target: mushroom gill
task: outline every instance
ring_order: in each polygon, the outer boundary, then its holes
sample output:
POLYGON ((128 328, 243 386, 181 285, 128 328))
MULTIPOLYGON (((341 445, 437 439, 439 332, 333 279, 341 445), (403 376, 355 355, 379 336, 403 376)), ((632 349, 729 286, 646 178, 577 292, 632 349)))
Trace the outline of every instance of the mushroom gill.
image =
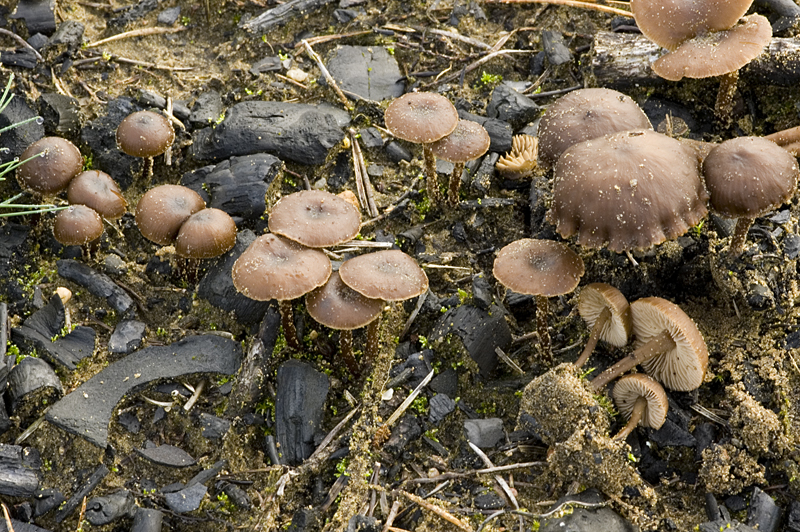
POLYGON ((512 139, 512 149, 507 154, 500 157, 496 164, 497 171, 505 178, 511 180, 519 180, 529 176, 537 169, 538 145, 538 138, 528 135, 515 135, 512 139))

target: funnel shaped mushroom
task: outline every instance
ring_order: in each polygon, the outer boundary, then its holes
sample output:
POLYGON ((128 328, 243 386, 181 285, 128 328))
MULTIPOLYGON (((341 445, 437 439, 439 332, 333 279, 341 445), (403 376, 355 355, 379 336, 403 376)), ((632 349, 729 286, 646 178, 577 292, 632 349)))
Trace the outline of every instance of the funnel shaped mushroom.
POLYGON ((126 212, 127 204, 116 182, 106 173, 95 170, 79 173, 70 183, 67 192, 67 199, 72 204, 80 204, 85 205, 93 209, 106 219, 115 220, 121 217, 126 212))
POLYGON ((633 430, 638 425, 655 429, 659 429, 666 419, 668 408, 668 399, 666 393, 661 385, 649 376, 642 374, 635 374, 622 377, 615 383, 612 395, 617 408, 629 421, 626 425, 613 439, 618 440, 624 440, 633 430))
POLYGON ((21 161, 27 161, 20 165, 17 171, 17 179, 21 187, 26 190, 42 196, 52 196, 65 189, 73 178, 81 172, 83 160, 80 152, 76 146, 68 140, 58 137, 45 137, 30 145, 20 156, 21 161))
POLYGON ((708 351, 702 335, 694 323, 677 305, 658 297, 650 297, 638 300, 631 304, 634 334, 636 338, 633 352, 592 380, 592 387, 598 391, 617 376, 631 369, 638 364, 642 364, 647 373, 670 389, 678 391, 691 391, 699 387, 704 378, 708 362, 708 351))
POLYGON ((622 347, 627 344, 632 330, 632 325, 630 307, 626 298, 619 290, 612 286, 604 283, 592 283, 583 288, 580 294, 578 305, 578 309, 581 316, 591 328, 590 339, 575 364, 577 368, 582 367, 593 351, 597 343, 601 339, 617 347, 622 347))
POLYGON ((756 137, 741 137, 725 141, 711 151, 704 161, 703 172, 710 197, 710 203, 712 210, 728 217, 738 218, 735 233, 732 239, 729 250, 732 255, 738 255, 742 252, 749 228, 756 217, 790 200, 796 191, 798 176, 798 166, 796 158, 770 140, 756 137))
POLYGON ((205 208, 205 204, 202 198, 194 190, 178 185, 161 185, 148 190, 142 197, 137 204, 135 217, 137 226, 144 237, 153 242, 162 245, 170 245, 174 242, 183 223, 193 214, 205 208))
POLYGON ((288 345, 296 350, 301 348, 294 325, 291 300, 302 296, 314 289, 324 285, 330 276, 332 268, 329 258, 321 251, 309 248, 278 235, 266 234, 254 240, 236 261, 232 269, 232 280, 236 289, 250 299, 262 301, 276 299, 279 303, 285 337, 288 345))
POLYGON ((488 151, 490 144, 490 138, 483 126, 475 122, 466 120, 459 120, 455 129, 452 133, 432 144, 431 148, 435 156, 439 158, 454 164, 454 168, 450 178, 448 202, 451 207, 455 207, 458 203, 458 195, 465 163, 476 159, 488 151))
POLYGON ((549 363, 553 361, 547 324, 548 318, 548 298, 572 292, 577 286, 584 272, 584 261, 563 243, 548 240, 522 239, 511 243, 501 249, 496 256, 493 267, 493 275, 502 285, 515 292, 536 297, 536 309, 537 329, 542 349, 549 363))
POLYGON ((348 200, 327 192, 316 190, 305 190, 285 196, 278 201, 270 212, 268 222, 270 231, 310 247, 319 248, 335 245, 351 239, 357 235, 360 229, 361 217, 357 208, 348 200))
POLYGON ((148 178, 152 176, 153 158, 165 152, 172 144, 175 138, 174 130, 168 119, 159 113, 148 111, 139 111, 131 114, 122 120, 116 131, 116 141, 119 149, 128 155, 135 157, 141 157, 145 159, 145 165, 143 171, 143 177, 148 178))

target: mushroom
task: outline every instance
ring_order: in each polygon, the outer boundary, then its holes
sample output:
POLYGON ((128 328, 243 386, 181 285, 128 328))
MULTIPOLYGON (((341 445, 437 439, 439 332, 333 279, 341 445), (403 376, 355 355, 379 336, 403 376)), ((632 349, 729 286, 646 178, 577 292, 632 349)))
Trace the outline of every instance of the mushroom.
POLYGON ((81 172, 83 162, 81 154, 77 147, 68 140, 58 137, 45 137, 30 145, 20 156, 20 160, 25 161, 17 168, 17 178, 21 188, 42 196, 53 196, 67 187, 72 179, 81 172))
POLYGON ((625 440, 635 427, 639 425, 655 429, 659 429, 665 421, 668 409, 668 399, 666 393, 661 385, 649 376, 642 374, 633 374, 622 377, 615 383, 612 395, 617 408, 628 420, 626 426, 612 439, 619 440, 625 440))
POLYGON ((124 118, 119 125, 116 131, 116 141, 120 150, 131 156, 144 158, 143 177, 148 178, 152 177, 153 158, 165 152, 172 144, 175 138, 174 130, 169 120, 159 113, 151 111, 137 111, 124 118))
POLYGON ((547 240, 521 239, 507 245, 498 252, 494 262, 493 275, 505 287, 518 293, 535 296, 537 328, 541 346, 548 363, 553 364, 550 337, 547 329, 548 315, 548 298, 572 292, 577 286, 585 270, 583 260, 564 243, 547 240))
POLYGON ((468 120, 459 120, 455 129, 447 136, 435 142, 431 146, 434 156, 454 164, 454 168, 450 178, 448 202, 451 207, 455 207, 458 203, 459 190, 465 163, 476 159, 488 151, 490 144, 490 137, 482 125, 468 120))
POLYGON ((395 100, 387 107, 384 116, 386 128, 396 137, 410 142, 422 144, 423 150, 428 198, 435 205, 442 201, 442 196, 439 190, 434 156, 430 144, 452 133, 455 129, 459 120, 457 111, 447 98, 436 93, 422 92, 415 92, 406 94, 395 100))
POLYGON ((319 248, 335 245, 351 239, 357 235, 360 229, 361 217, 357 208, 348 200, 328 192, 317 190, 305 190, 284 196, 275 204, 270 213, 268 223, 270 231, 310 247, 319 248))
POLYGON ((728 251, 735 256, 742 253, 749 228, 756 217, 790 200, 796 191, 798 176, 798 166, 796 158, 772 141, 757 137, 741 137, 725 141, 712 150, 706 158, 703 165, 703 172, 710 197, 710 208, 721 215, 739 219, 728 251))
POLYGON ((628 253, 632 250, 645 249, 683 234, 706 215, 708 195, 701 180, 696 157, 676 140, 650 130, 634 130, 604 136, 576 144, 563 153, 556 164, 552 206, 547 216, 564 239, 576 234, 579 245, 597 248, 607 245, 612 251, 628 253))
POLYGON ((627 300, 623 294, 613 286, 603 283, 593 283, 584 287, 579 294, 578 310, 581 316, 591 328, 590 337, 583 351, 575 363, 576 368, 582 367, 593 351, 597 343, 601 339, 617 347, 622 347, 627 344, 632 330, 631 311, 627 300))
POLYGON ((291 301, 325 284, 330 276, 332 269, 331 263, 327 256, 320 250, 309 248, 286 238, 270 233, 256 238, 235 262, 232 271, 232 280, 236 289, 250 299, 262 301, 274 299, 278 301, 285 338, 288 345, 294 349, 299 350, 300 346, 293 320, 293 312, 291 301))
POLYGON ((343 283, 338 272, 333 272, 325 285, 310 292, 305 296, 306 308, 310 316, 320 323, 332 329, 339 330, 341 356, 347 365, 351 373, 358 375, 360 371, 353 354, 352 346, 353 342, 353 330, 367 325, 377 320, 384 306, 384 301, 379 299, 371 299, 363 296, 343 283))
POLYGON ((511 180, 519 180, 531 175, 537 167, 538 149, 538 141, 537 137, 526 135, 516 135, 512 137, 512 150, 507 154, 499 157, 496 164, 497 171, 505 178, 511 180))
POLYGON ((60 243, 67 246, 74 245, 84 246, 97 240, 103 234, 103 223, 99 214, 92 209, 84 205, 71 205, 63 210, 59 211, 55 218, 53 229, 53 233, 56 240, 60 243))
POLYGON ((161 185, 148 190, 137 203, 135 218, 140 231, 145 238, 160 245, 169 245, 173 244, 183 223, 193 214, 206 207, 202 197, 190 188, 178 185, 161 185))
POLYGON ((110 220, 117 220, 126 213, 127 204, 117 183, 106 173, 95 170, 91 170, 80 173, 72 179, 67 190, 67 199, 72 204, 80 204, 85 205, 95 210, 103 217, 110 220))
POLYGON ((644 367, 647 373, 670 389, 678 391, 691 391, 699 387, 704 378, 708 362, 708 351, 702 335, 692 320, 676 305, 664 299, 656 297, 649 297, 635 301, 630 305, 631 309, 635 339, 633 352, 603 372, 591 382, 593 388, 598 391, 614 378, 640 364, 644 367))
POLYGON ((614 90, 602 88, 588 88, 574 91, 564 96, 549 106, 541 118, 538 129, 539 147, 539 163, 546 168, 550 168, 569 147, 583 141, 618 132, 639 129, 652 129, 649 119, 635 101, 626 95, 614 90))
POLYGON ((205 208, 191 215, 181 226, 175 240, 175 249, 178 256, 189 259, 206 259, 219 256, 231 249, 236 244, 236 225, 230 215, 224 211, 214 208, 205 208))

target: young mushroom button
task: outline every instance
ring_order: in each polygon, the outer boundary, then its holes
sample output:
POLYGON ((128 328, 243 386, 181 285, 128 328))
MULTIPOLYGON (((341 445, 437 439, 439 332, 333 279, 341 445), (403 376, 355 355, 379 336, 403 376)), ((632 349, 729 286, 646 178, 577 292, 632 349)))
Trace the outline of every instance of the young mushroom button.
POLYGON ((67 190, 67 199, 72 204, 80 204, 85 205, 95 210, 103 217, 110 220, 120 219, 126 212, 127 204, 116 182, 106 173, 95 170, 91 170, 80 173, 71 181, 67 190))
POLYGON ((71 205, 66 209, 62 210, 56 215, 53 228, 54 237, 60 243, 64 245, 84 245, 98 239, 103 234, 103 223, 99 214, 89 207, 82 205, 71 205))
POLYGON ((665 421, 668 410, 668 399, 666 393, 661 385, 649 376, 642 374, 635 374, 622 377, 615 383, 612 395, 619 411, 628 419, 628 423, 613 439, 624 440, 637 425, 655 429, 659 429, 665 421))
POLYGON ((327 192, 316 190, 306 190, 287 195, 280 199, 270 212, 268 223, 270 231, 310 247, 319 248, 335 245, 351 239, 357 235, 360 229, 361 217, 357 208, 348 200, 327 192))
POLYGON ((153 158, 165 152, 173 144, 175 137, 174 130, 169 120, 161 114, 150 111, 138 111, 129 115, 122 120, 116 131, 116 141, 119 149, 128 155, 146 159, 143 171, 143 177, 148 178, 152 176, 152 170, 153 158))
POLYGON ((483 126, 475 122, 466 120, 459 120, 455 129, 452 133, 432 144, 431 148, 435 156, 439 158, 454 164, 454 168, 450 178, 448 202, 451 207, 455 207, 458 203, 458 195, 465 163, 476 159, 488 151, 490 144, 490 138, 483 126))
POLYGON ((27 161, 20 165, 17 171, 17 178, 21 188, 43 196, 52 196, 65 189, 73 178, 81 172, 83 162, 81 154, 77 147, 68 140, 58 137, 45 137, 30 145, 20 156, 21 161, 27 161))
POLYGON ((592 353, 597 343, 601 339, 617 347, 622 347, 628 343, 632 329, 631 313, 629 303, 623 294, 616 288, 604 283, 593 283, 584 287, 579 294, 578 310, 581 316, 591 328, 590 339, 575 364, 577 368, 582 367, 592 353))
POLYGON ((236 244, 236 225, 230 215, 219 209, 207 208, 199 211, 189 217, 181 226, 175 241, 175 249, 178 256, 190 259, 206 259, 219 256, 231 249, 236 244))

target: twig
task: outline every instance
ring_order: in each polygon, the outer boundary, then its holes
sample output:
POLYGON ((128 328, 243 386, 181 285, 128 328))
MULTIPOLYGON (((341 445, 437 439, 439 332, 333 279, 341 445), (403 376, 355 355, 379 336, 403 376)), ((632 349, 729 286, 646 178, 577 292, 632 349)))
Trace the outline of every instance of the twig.
MULTIPOLYGON (((482 64, 498 56, 521 53, 534 53, 534 50, 500 50, 488 54, 465 67, 463 70, 464 73, 468 73, 478 68, 482 64)), ((434 83, 447 83, 452 81, 462 75, 462 70, 459 70, 458 72, 434 81, 434 83)))
POLYGON ((309 87, 299 82, 281 74, 275 72, 275 76, 282 80, 292 84, 296 86, 305 90, 309 90, 309 87))
POLYGON ((158 70, 177 71, 189 71, 194 70, 194 67, 175 67, 163 66, 153 63, 135 60, 112 54, 108 58, 108 60, 126 64, 130 64, 158 70))
POLYGON ((481 474, 487 474, 518 469, 523 469, 537 466, 546 465, 546 462, 527 462, 514 464, 464 472, 451 472, 443 473, 434 477, 424 477, 406 480, 405 483, 423 484, 440 482, 443 480, 451 480, 475 476, 481 474))
POLYGON ((336 436, 339 432, 359 410, 359 408, 354 408, 329 432, 317 448, 307 460, 310 463, 314 461, 323 451, 327 446, 336 436))
POLYGON ((424 303, 430 291, 431 290, 427 290, 422 294, 418 298, 417 304, 407 320, 402 331, 398 337, 402 339, 407 334, 411 327, 414 321, 421 310, 424 303))
POLYGON ((6 525, 8 532, 14 532, 14 530, 9 513, 7 507, 4 503, 0 503, 2 506, 3 513, 6 524, 6 525))
POLYGON ((440 507, 432 504, 417 496, 402 490, 398 490, 397 492, 404 497, 418 505, 430 511, 466 532, 473 532, 472 527, 467 523, 459 519, 440 507))
POLYGON ((629 17, 633 16, 631 12, 599 4, 574 0, 485 0, 486 3, 517 3, 522 4, 533 3, 559 5, 563 6, 580 8, 594 10, 621 16, 629 17))
POLYGON ((496 354, 513 370, 517 373, 521 375, 525 375, 525 372, 498 346, 495 350, 496 354))
MULTIPOLYGON (((500 487, 504 494, 515 510, 519 510, 519 505, 511 489, 505 480, 499 475, 493 475, 496 482, 500 487)), ((468 443, 471 448, 481 459, 488 467, 494 467, 494 465, 485 453, 477 446, 470 441, 468 443)))
POLYGON ((361 229, 367 226, 377 222, 387 217, 393 211, 394 207, 416 192, 416 188, 423 180, 423 176, 418 176, 411 184, 408 189, 389 206, 383 213, 376 217, 362 222, 361 229))
POLYGON ((18 42, 22 46, 31 51, 39 61, 43 61, 43 58, 35 48, 28 43, 20 36, 6 29, 0 28, 0 34, 8 36, 12 38, 18 42))
POLYGON ((183 409, 187 412, 192 408, 199 398, 205 387, 206 381, 202 380, 198 384, 193 391, 192 395, 188 401, 184 404, 183 409))
POLYGON ((424 387, 428 384, 433 377, 434 371, 432 370, 420 383, 387 420, 381 427, 391 427, 408 408, 416 398, 424 387))
POLYGON ((346 109, 352 110, 352 107, 349 101, 338 86, 338 85, 329 72, 323 63, 321 59, 311 47, 306 40, 302 40, 303 44, 308 55, 311 58, 316 62, 327 82, 341 100, 346 109))
POLYGON ((372 218, 379 214, 375 201, 371 183, 367 171, 364 157, 357 139, 358 135, 354 128, 349 128, 348 132, 351 142, 352 153, 356 177, 356 183, 360 201, 363 207, 372 218))
MULTIPOLYGON (((314 37, 306 39, 309 45, 313 45, 341 39, 346 38, 365 35, 373 33, 373 30, 364 30, 366 31, 350 32, 352 33, 340 34, 326 35, 314 37)), ((294 45, 294 48, 298 48, 304 45, 302 41, 294 45)))
POLYGON ((101 40, 86 44, 84 48, 92 48, 111 42, 118 40, 134 37, 163 34, 167 34, 181 32, 186 30, 186 27, 180 26, 182 27, 169 28, 163 27, 147 28, 143 28, 117 34, 101 40))
POLYGON ((395 500, 393 503, 385 522, 382 532, 387 532, 392 526, 393 522, 399 511, 401 504, 399 500, 395 500))
POLYGON ((84 520, 85 516, 87 502, 87 498, 88 497, 84 496, 82 502, 82 504, 80 510, 78 519, 77 530, 78 532, 83 530, 82 524, 84 520))

